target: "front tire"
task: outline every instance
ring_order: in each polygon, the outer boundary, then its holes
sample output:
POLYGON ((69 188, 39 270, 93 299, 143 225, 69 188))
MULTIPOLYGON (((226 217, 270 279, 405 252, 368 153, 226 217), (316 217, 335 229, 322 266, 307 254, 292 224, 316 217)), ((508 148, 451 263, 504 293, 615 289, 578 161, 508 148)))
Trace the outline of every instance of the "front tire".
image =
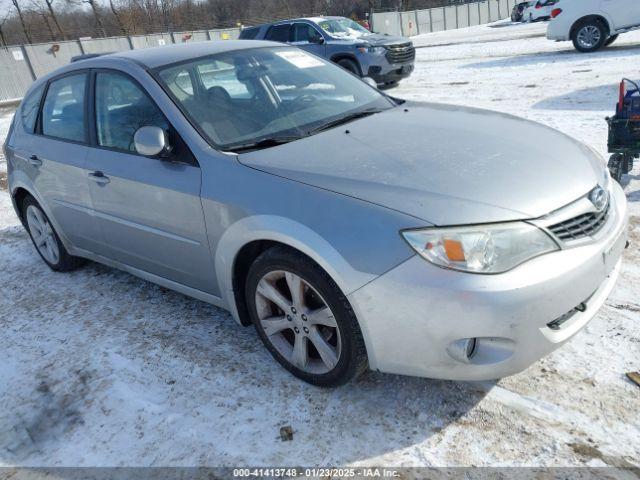
POLYGON ((589 53, 597 51, 604 46, 608 36, 607 30, 604 24, 600 21, 596 19, 587 19, 579 24, 573 31, 571 36, 575 49, 583 53, 589 53))
POLYGON ((360 70, 360 69, 356 62, 350 59, 345 58, 338 60, 337 64, 351 73, 359 77, 361 77, 362 76, 360 70))
POLYGON ((22 214, 26 228, 35 247, 38 253, 42 259, 52 270, 60 272, 69 271, 76 269, 84 263, 84 259, 70 255, 61 241, 49 219, 35 199, 28 195, 24 200, 22 206, 22 214))
POLYGON ((258 335, 274 358, 292 374, 310 384, 323 387, 336 387, 352 381, 367 369, 368 363, 364 341, 355 315, 347 299, 327 273, 305 256, 295 251, 282 247, 274 247, 264 252, 255 260, 248 273, 245 289, 248 309, 258 335))

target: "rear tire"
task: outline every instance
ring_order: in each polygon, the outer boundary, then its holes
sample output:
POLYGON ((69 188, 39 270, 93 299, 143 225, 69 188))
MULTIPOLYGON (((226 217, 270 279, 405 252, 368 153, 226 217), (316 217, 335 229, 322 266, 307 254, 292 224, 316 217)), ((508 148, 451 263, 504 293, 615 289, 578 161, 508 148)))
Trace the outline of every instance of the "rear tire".
POLYGON ((251 319, 261 340, 275 359, 293 375, 310 384, 322 387, 337 387, 354 380, 369 367, 364 341, 355 315, 347 299, 327 273, 303 254, 285 247, 274 247, 261 254, 250 267, 245 286, 247 305, 251 319))
POLYGON ((607 28, 600 20, 594 19, 588 19, 579 23, 573 30, 571 36, 574 46, 577 50, 583 53, 589 53, 594 52, 602 48, 607 40, 608 36, 607 28))
POLYGON ((614 35, 610 37, 609 37, 605 43, 605 46, 609 46, 615 42, 618 39, 619 35, 614 35))
POLYGON ((356 62, 350 59, 345 58, 338 60, 337 64, 351 73, 355 75, 360 77, 362 76, 360 70, 360 69, 356 62))
POLYGON ((38 253, 42 259, 52 270, 60 272, 73 271, 85 263, 84 259, 70 255, 61 241, 49 219, 35 199, 31 196, 27 196, 23 201, 21 210, 24 223, 31 239, 38 253))
POLYGON ((625 169, 625 156, 621 154, 615 154, 610 157, 608 164, 608 168, 612 178, 619 183, 621 182, 621 179, 625 169))

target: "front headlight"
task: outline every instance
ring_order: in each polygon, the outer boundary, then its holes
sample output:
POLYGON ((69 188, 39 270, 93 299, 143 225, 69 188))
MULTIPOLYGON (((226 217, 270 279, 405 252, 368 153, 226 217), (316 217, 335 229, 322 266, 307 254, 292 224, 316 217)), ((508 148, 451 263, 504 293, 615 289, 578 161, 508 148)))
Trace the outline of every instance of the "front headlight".
POLYGON ((368 50, 369 50, 370 53, 377 54, 383 54, 386 52, 386 48, 381 46, 370 46, 368 50))
POLYGON ((401 231, 402 236, 417 253, 430 262, 441 267, 473 273, 492 274, 503 273, 535 257, 558 250, 558 245, 543 230, 523 222, 479 225, 466 227, 434 228, 401 231))

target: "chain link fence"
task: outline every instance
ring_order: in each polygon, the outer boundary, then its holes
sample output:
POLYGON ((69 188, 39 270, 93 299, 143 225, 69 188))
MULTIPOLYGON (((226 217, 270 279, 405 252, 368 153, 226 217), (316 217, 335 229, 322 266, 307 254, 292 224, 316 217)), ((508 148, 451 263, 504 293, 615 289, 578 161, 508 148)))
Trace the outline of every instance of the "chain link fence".
MULTIPOLYGON (((0 48, 0 104, 19 101, 34 80, 70 62, 72 57, 84 54, 122 51, 175 44, 217 40, 227 40, 239 38, 240 28, 226 28, 228 29, 202 30, 120 37, 96 38, 4 47, 0 48)), ((373 13, 371 19, 373 31, 399 36, 411 36, 484 24, 509 17, 511 11, 517 0, 487 0, 484 1, 419 10, 399 12, 385 12, 373 13)))
POLYGON ((468 27, 489 23, 509 18, 512 10, 518 0, 488 0, 484 1, 409 11, 377 12, 372 14, 371 22, 373 29, 377 32, 391 35, 408 37, 421 34, 468 27))
POLYGON ((113 52, 183 43, 189 43, 214 40, 225 40, 238 39, 240 28, 228 28, 224 29, 189 31, 124 37, 94 38, 4 47, 0 48, 0 104, 16 102, 20 100, 34 80, 60 67, 69 63, 72 57, 85 54, 113 52))

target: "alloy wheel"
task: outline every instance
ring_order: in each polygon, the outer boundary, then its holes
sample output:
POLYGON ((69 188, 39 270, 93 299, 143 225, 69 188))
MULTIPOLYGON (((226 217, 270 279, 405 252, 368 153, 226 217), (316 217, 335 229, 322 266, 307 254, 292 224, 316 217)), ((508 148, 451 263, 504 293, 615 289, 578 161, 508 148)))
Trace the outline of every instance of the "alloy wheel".
POLYGON ((26 216, 28 227, 36 247, 45 260, 55 266, 60 260, 60 253, 53 229, 41 210, 33 205, 30 205, 27 209, 26 216))
POLYGON ((282 270, 277 270, 265 274, 258 282, 255 299, 260 326, 271 345, 292 365, 306 373, 323 374, 330 372, 336 367, 340 358, 342 347, 340 331, 333 313, 327 303, 309 283, 294 273, 282 270))
POLYGON ((597 27, 593 25, 586 25, 579 31, 577 36, 577 40, 581 47, 585 49, 592 49, 598 45, 601 40, 602 36, 601 30, 597 27))

